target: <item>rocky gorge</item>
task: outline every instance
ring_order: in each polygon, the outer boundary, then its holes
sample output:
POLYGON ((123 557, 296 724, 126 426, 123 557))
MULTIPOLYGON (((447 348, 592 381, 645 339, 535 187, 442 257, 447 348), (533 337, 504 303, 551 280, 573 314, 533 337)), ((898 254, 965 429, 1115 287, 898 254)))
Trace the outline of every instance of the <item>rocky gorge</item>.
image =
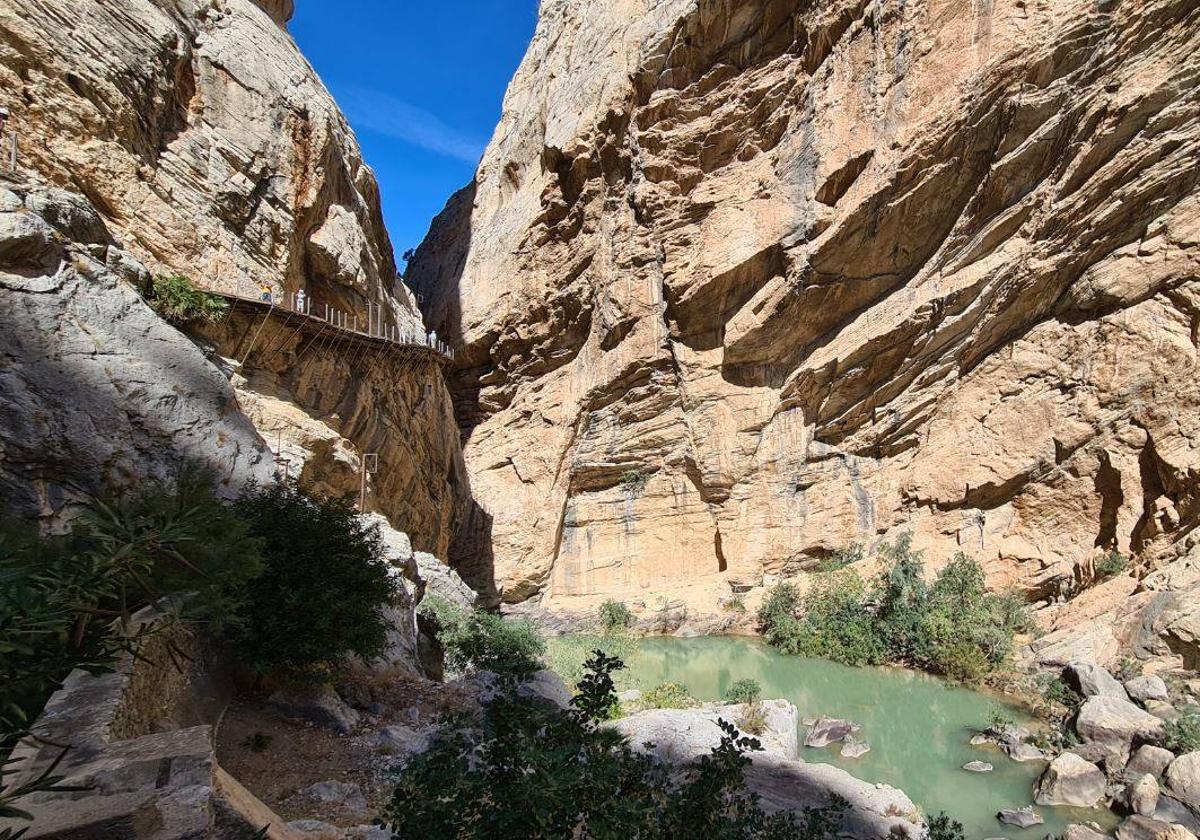
MULTIPOLYGON (((386 653, 316 690, 266 682, 239 696, 217 659, 198 658, 188 689, 128 659, 114 675, 71 674, 36 730, 48 743, 81 743, 62 769, 100 794, 31 799, 35 837, 82 836, 235 837, 269 824, 269 837, 388 837, 370 822, 402 767, 457 732, 447 718, 488 714, 499 682, 486 668, 444 669, 434 621, 417 609, 436 600, 531 618, 544 630, 592 630, 601 602, 628 604, 635 635, 754 632, 754 611, 781 580, 805 592, 831 564, 874 577, 888 544, 908 533, 936 572, 961 551, 980 561, 989 590, 1032 604, 1036 630, 1017 638, 1016 667, 1064 678, 1071 706, 1049 745, 1039 727, 978 726, 979 757, 952 771, 985 776, 1007 761, 1035 763, 1038 781, 988 826, 1036 824, 1046 809, 1082 809, 1062 837, 1187 838, 1200 830, 1200 753, 1173 735, 1195 705, 1200 664, 1200 548, 1196 540, 1200 418, 1200 6, 1190 0, 833 0, 542 0, 538 27, 473 182, 451 198, 401 279, 380 208, 380 187, 343 114, 287 31, 292 0, 0 0, 0 101, 20 135, 19 167, 0 179, 0 501, 48 534, 65 530, 93 494, 169 480, 184 462, 211 469, 224 497, 287 477, 318 496, 356 498, 379 534, 396 586, 386 653), (312 305, 410 336, 433 330, 452 344, 451 360, 303 327, 285 307, 302 290, 312 305), (252 304, 209 323, 174 324, 153 306, 153 282, 167 276, 252 304), (155 683, 172 686, 171 710, 140 708, 155 683)), ((746 783, 772 813, 850 803, 839 827, 853 838, 919 837, 929 823, 902 780, 866 780, 805 750, 834 746, 851 763, 871 752, 847 720, 814 734, 795 691, 770 696, 746 783)), ((688 766, 722 743, 717 721, 749 714, 715 695, 687 709, 633 708, 609 725, 658 765, 688 766)), ((577 683, 540 670, 517 691, 567 715, 577 683)), ((45 769, 55 754, 37 749, 28 767, 45 769)))

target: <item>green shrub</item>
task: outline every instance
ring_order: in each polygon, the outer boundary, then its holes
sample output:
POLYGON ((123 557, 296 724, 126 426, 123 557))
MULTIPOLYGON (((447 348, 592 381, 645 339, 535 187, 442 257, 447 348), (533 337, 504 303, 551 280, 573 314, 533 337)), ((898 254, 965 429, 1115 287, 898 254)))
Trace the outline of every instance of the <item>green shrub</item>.
POLYGON ((1190 706, 1182 711, 1175 720, 1169 720, 1164 723, 1162 740, 1167 748, 1179 755, 1200 751, 1200 708, 1190 706))
POLYGON ((174 481, 149 484, 139 493, 93 499, 68 536, 41 537, 34 528, 17 523, 0 525, 0 751, 12 742, 73 667, 98 672, 110 667, 119 656, 139 646, 128 621, 134 612, 167 596, 188 593, 188 599, 174 603, 177 618, 227 627, 235 621, 248 580, 259 571, 258 545, 241 522, 214 495, 211 475, 186 468, 174 481))
POLYGON ((646 709, 682 709, 693 708, 699 704, 690 694, 685 686, 668 682, 659 685, 644 693, 639 704, 646 709))
POLYGON ((722 602, 723 608, 731 612, 743 614, 746 612, 746 606, 744 598, 740 595, 734 595, 722 602))
POLYGON ((620 485, 626 494, 632 497, 640 496, 645 490, 650 478, 649 474, 639 469, 630 469, 621 474, 620 481, 620 485))
POLYGON ((1006 710, 997 706, 993 708, 989 714, 987 721, 987 730, 995 734, 1000 735, 1015 725, 1014 719, 1010 716, 1006 710))
POLYGON ((326 679, 351 655, 373 660, 386 651, 389 623, 385 612, 398 593, 377 527, 366 524, 346 501, 315 498, 300 491, 293 482, 263 488, 250 488, 235 504, 234 511, 247 522, 262 546, 263 573, 248 585, 244 625, 235 634, 239 656, 261 672, 280 671, 293 678, 326 679))
POLYGON ((953 820, 943 813, 929 819, 926 826, 925 840, 965 840, 966 836, 963 825, 953 820))
MULTIPOLYGON (((607 656, 627 661, 636 652, 637 642, 626 633, 609 633, 605 634, 575 634, 551 637, 546 640, 546 651, 545 658, 548 668, 558 674, 570 688, 576 686, 586 674, 585 665, 596 650, 607 656)), ((622 689, 633 687, 621 673, 617 678, 622 689)))
POLYGON ((1129 565, 1129 559, 1114 548, 1107 553, 1095 563, 1096 580, 1104 580, 1117 576, 1123 573, 1129 565))
POLYGON ((746 703, 753 703, 760 699, 762 694, 761 686, 756 680, 747 678, 736 681, 725 693, 726 702, 737 704, 746 703))
POLYGON ((545 642, 532 624, 524 620, 507 620, 499 615, 479 610, 468 610, 434 595, 425 599, 419 609, 422 614, 432 619, 436 627, 436 636, 443 649, 447 665, 456 670, 464 670, 469 667, 501 674, 530 674, 542 668, 541 658, 546 651, 545 642))
POLYGON ((1012 652, 1014 634, 1027 631, 1031 624, 1027 606, 1015 593, 987 594, 982 568, 972 558, 959 553, 939 574, 931 586, 925 582, 923 557, 911 549, 911 539, 907 534, 879 551, 888 563, 869 591, 853 569, 816 576, 804 597, 794 585, 785 582, 771 589, 758 613, 758 627, 768 642, 788 654, 825 658, 851 665, 879 664, 888 661, 910 664, 966 682, 976 681, 999 667, 1012 652))
POLYGON ((865 546, 861 543, 854 543, 848 546, 836 549, 828 556, 822 559, 818 566, 817 571, 821 573, 828 573, 838 571, 864 559, 866 555, 865 546))
POLYGON ((634 622, 634 615, 624 603, 613 600, 607 600, 599 607, 599 617, 602 629, 607 633, 628 629, 634 622))
POLYGON ((161 317, 174 324, 183 325, 199 322, 214 323, 223 319, 229 311, 229 303, 221 296, 205 292, 197 288, 190 279, 182 275, 156 276, 152 282, 150 293, 150 304, 161 317))
POLYGON ((405 835, 436 840, 501 837, 542 839, 635 837, 644 840, 672 840, 679 837, 834 840, 847 805, 842 799, 825 809, 768 815, 761 809, 758 797, 744 790, 743 774, 749 762, 746 752, 762 749, 758 740, 742 736, 724 720, 722 743, 695 763, 680 770, 637 753, 618 733, 599 725, 615 701, 612 673, 623 665, 600 654, 592 657, 571 711, 565 713, 507 691, 486 707, 477 738, 454 726, 426 752, 405 767, 380 822, 405 835))

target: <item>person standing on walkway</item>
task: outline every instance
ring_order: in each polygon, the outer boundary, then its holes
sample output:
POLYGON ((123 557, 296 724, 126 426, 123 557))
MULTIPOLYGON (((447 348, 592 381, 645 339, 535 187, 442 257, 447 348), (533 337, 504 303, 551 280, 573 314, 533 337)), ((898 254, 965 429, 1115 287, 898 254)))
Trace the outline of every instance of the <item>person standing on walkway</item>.
POLYGON ((296 310, 301 313, 305 313, 305 307, 306 295, 304 290, 300 289, 296 294, 296 310))
POLYGON ((261 296, 261 301, 270 303, 272 300, 272 289, 270 285, 265 283, 260 284, 261 296))

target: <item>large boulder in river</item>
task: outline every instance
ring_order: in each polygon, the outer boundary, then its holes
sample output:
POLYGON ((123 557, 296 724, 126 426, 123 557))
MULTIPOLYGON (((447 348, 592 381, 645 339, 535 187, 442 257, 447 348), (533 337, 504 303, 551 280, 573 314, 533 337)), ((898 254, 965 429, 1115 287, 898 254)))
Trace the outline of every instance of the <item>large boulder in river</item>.
MULTIPOLYGON (((751 753, 752 765, 745 771, 746 787, 761 798, 762 805, 768 812, 828 807, 836 795, 851 803, 843 819, 842 830, 846 836, 874 840, 897 837, 918 838, 921 820, 917 808, 903 792, 888 786, 860 781, 841 769, 824 764, 799 762, 790 757, 796 754, 797 713, 790 703, 766 700, 768 731, 757 737, 764 743, 764 751, 751 753), (774 719, 771 710, 786 712, 774 719)), ((678 764, 694 761, 720 743, 723 733, 717 724, 718 717, 736 723, 739 718, 739 706, 723 706, 715 708, 643 711, 608 725, 626 737, 633 748, 668 763, 678 764)))
POLYGON ((1035 812, 1031 805, 1020 809, 1002 809, 997 814, 997 818, 1001 823, 1018 827, 1023 829, 1044 823, 1044 818, 1039 814, 1035 812))
POLYGON ((1129 699, 1126 690, 1118 680, 1102 667, 1093 663, 1077 661, 1069 663, 1064 669, 1062 675, 1067 684, 1085 698, 1098 696, 1113 697, 1125 700, 1129 699))
POLYGON ((1200 810, 1200 752, 1193 752, 1178 757, 1168 768, 1166 772, 1166 785, 1171 793, 1194 810, 1200 810))
POLYGON ((849 721, 822 717, 810 726, 804 742, 806 747, 815 748, 822 748, 834 742, 841 741, 858 730, 858 726, 849 721))
POLYGON ((1035 802, 1040 805, 1059 806, 1093 807, 1103 798, 1106 788, 1106 776, 1097 766, 1070 752, 1066 752, 1051 762, 1035 786, 1035 802))
POLYGON ((1133 742, 1156 739, 1162 732, 1163 722, 1127 700, 1109 696, 1093 696, 1084 702, 1077 715, 1075 725, 1076 732, 1084 742, 1102 745, 1110 756, 1116 757, 1123 763, 1127 758, 1133 742))
POLYGON ((1086 825, 1076 824, 1071 824, 1060 837, 1060 840, 1109 840, 1109 835, 1100 832, 1086 825))

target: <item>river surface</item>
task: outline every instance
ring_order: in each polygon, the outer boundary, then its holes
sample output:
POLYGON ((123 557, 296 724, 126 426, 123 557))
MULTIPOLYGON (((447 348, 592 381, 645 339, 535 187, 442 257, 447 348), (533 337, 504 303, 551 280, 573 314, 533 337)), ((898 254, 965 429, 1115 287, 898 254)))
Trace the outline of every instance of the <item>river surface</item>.
MULTIPOLYGON (((1037 808, 1046 823, 1023 831, 1002 825, 994 818, 997 810, 1031 805, 1033 784, 1045 766, 1043 762, 1017 763, 993 747, 973 747, 968 743, 998 707, 1017 722, 1027 719, 1022 711, 988 695, 952 685, 934 677, 899 668, 853 668, 826 661, 785 656, 754 639, 739 637, 655 638, 643 640, 627 662, 629 669, 621 682, 645 689, 667 682, 682 683, 697 700, 719 700, 737 679, 752 678, 762 686, 764 699, 785 698, 798 706, 801 720, 823 716, 850 719, 863 727, 856 737, 869 743, 872 750, 860 759, 841 759, 838 743, 825 749, 800 748, 804 761, 833 764, 866 781, 886 783, 902 789, 927 814, 945 812, 964 825, 967 838, 1042 838, 1060 833, 1070 822, 1097 821, 1111 827, 1116 819, 1105 809, 1037 808), (995 771, 984 774, 965 772, 961 766, 974 759, 993 763, 995 771)), ((801 744, 806 727, 801 723, 801 744)))

